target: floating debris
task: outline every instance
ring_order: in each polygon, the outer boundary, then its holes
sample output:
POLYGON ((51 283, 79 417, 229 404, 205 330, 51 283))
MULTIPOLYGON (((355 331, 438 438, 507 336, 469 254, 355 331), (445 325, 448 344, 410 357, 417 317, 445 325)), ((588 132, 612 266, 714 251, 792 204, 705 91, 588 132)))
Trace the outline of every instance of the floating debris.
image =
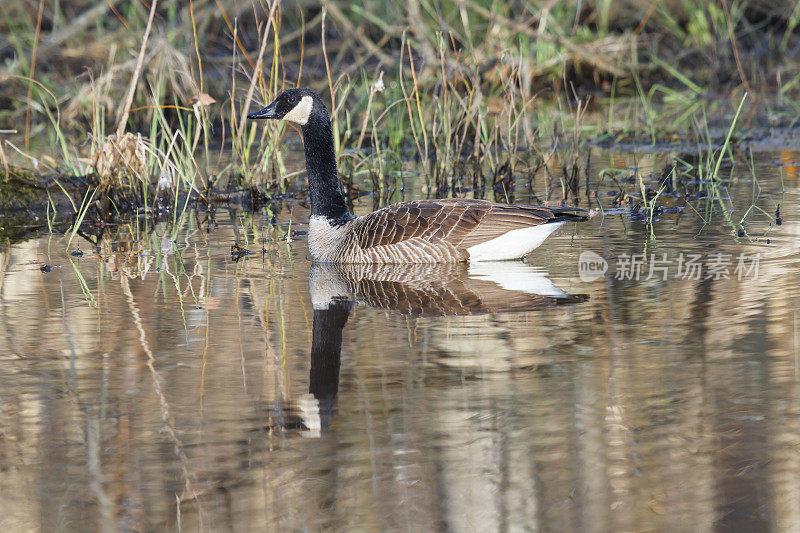
POLYGON ((234 262, 238 262, 244 256, 252 254, 253 252, 244 248, 240 247, 237 243, 231 246, 231 257, 234 262))
POLYGON ((40 271, 44 273, 48 273, 52 271, 53 267, 51 265, 47 264, 44 264, 39 267, 40 271))
POLYGON ((82 250, 78 249, 71 252, 70 253, 71 256, 76 257, 81 257, 85 254, 84 253, 82 250))

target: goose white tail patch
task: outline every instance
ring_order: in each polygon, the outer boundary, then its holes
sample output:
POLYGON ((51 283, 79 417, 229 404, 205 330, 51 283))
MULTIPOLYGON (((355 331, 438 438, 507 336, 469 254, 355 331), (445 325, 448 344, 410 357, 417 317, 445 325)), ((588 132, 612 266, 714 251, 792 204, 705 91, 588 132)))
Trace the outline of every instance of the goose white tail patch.
POLYGON ((547 237, 562 226, 566 222, 554 222, 513 230, 493 239, 471 247, 467 249, 470 262, 489 261, 500 261, 520 259, 542 244, 547 237))
POLYGON ((547 276, 547 272, 523 263, 498 263, 484 262, 470 264, 468 276, 472 279, 476 279, 490 281, 495 283, 504 289, 512 291, 519 291, 531 294, 549 297, 564 298, 569 296, 566 292, 556 286, 547 276))
POLYGON ((300 125, 305 125, 308 121, 313 105, 313 100, 311 96, 303 96, 299 103, 286 114, 283 118, 284 120, 296 123, 300 125))

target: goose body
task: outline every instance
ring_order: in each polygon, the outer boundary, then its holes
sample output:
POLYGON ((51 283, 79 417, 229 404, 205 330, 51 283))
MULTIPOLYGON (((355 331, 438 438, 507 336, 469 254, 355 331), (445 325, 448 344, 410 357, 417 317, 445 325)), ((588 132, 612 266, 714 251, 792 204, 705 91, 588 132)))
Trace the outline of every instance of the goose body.
POLYGON ((443 263, 509 260, 521 258, 540 245, 544 239, 563 224, 564 220, 550 210, 536 207, 498 204, 483 200, 463 199, 442 199, 406 202, 394 204, 374 212, 339 223, 318 215, 312 215, 309 222, 309 248, 312 258, 317 261, 340 263, 443 263))
POLYGON ((578 221, 586 218, 579 209, 500 204, 478 199, 453 199, 425 200, 397 203, 363 216, 353 217, 340 190, 334 149, 332 127, 326 107, 319 96, 311 89, 290 89, 279 95, 273 103, 258 112, 249 114, 247 118, 286 120, 300 125, 302 129, 311 204, 311 214, 309 222, 309 250, 313 261, 339 263, 447 263, 509 260, 522 258, 536 248, 552 233, 569 220, 578 221))

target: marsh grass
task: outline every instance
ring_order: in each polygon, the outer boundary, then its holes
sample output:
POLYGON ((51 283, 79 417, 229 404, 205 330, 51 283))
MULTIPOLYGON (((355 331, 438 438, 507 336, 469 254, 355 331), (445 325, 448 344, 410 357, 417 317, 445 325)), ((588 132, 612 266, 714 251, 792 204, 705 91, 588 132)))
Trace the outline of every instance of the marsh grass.
MULTIPOLYGON (((56 12, 43 1, 33 10, 13 1, 0 20, 0 27, 9 39, 0 46, 9 59, 0 70, 0 97, 10 102, 0 120, 25 125, 17 139, 3 138, 4 148, 14 141, 14 162, 1 151, 4 167, 46 160, 37 153, 50 153, 55 173, 89 176, 89 187, 68 201, 75 224, 95 215, 118 217, 126 212, 168 212, 174 223, 196 202, 210 207, 220 192, 250 187, 272 197, 285 193, 295 172, 297 132, 284 123, 246 121, 246 114, 287 87, 313 86, 329 101, 343 182, 350 199, 371 191, 375 207, 404 197, 403 173, 410 168, 425 175, 427 195, 485 197, 510 202, 523 187, 545 202, 578 203, 582 180, 588 200, 587 141, 600 138, 653 145, 675 138, 696 139, 698 160, 716 167, 676 169, 671 180, 681 182, 688 174, 718 176, 723 154, 712 159, 708 147, 717 144, 710 124, 731 120, 738 94, 746 90, 753 100, 745 123, 780 120, 795 125, 800 76, 793 74, 800 2, 784 2, 770 6, 743 0, 720 4, 691 0, 676 2, 630 2, 627 8, 606 0, 597 3, 533 1, 486 4, 478 1, 412 0, 401 5, 373 0, 327 4, 320 10, 266 0, 250 4, 225 0, 177 2, 94 2, 76 1, 56 12), (135 167, 122 157, 109 173, 98 168, 98 152, 119 155, 110 132, 118 139, 133 132, 146 162, 135 167)), ((659 199, 670 192, 658 186, 652 192, 642 180, 626 196, 639 195, 648 222, 654 220, 659 199)), ((730 134, 725 142, 726 160, 737 148, 730 134)), ((58 202, 50 201, 53 220, 58 202)))

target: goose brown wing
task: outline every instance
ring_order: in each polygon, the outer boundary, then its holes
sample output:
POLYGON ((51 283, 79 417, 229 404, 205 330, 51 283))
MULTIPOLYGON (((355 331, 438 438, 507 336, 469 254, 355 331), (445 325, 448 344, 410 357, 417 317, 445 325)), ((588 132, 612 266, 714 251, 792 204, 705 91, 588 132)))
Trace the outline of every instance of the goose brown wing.
POLYGON ((552 211, 546 208, 526 205, 513 205, 489 203, 490 207, 477 225, 460 240, 459 246, 468 248, 493 239, 513 230, 540 225, 554 220, 556 216, 552 211))
POLYGON ((444 199, 397 203, 360 218, 355 231, 359 246, 364 250, 380 246, 387 246, 416 238, 432 243, 443 242, 459 248, 468 248, 500 236, 512 230, 538 225, 554 219, 556 215, 550 209, 534 206, 495 204, 486 200, 463 199, 444 199))

